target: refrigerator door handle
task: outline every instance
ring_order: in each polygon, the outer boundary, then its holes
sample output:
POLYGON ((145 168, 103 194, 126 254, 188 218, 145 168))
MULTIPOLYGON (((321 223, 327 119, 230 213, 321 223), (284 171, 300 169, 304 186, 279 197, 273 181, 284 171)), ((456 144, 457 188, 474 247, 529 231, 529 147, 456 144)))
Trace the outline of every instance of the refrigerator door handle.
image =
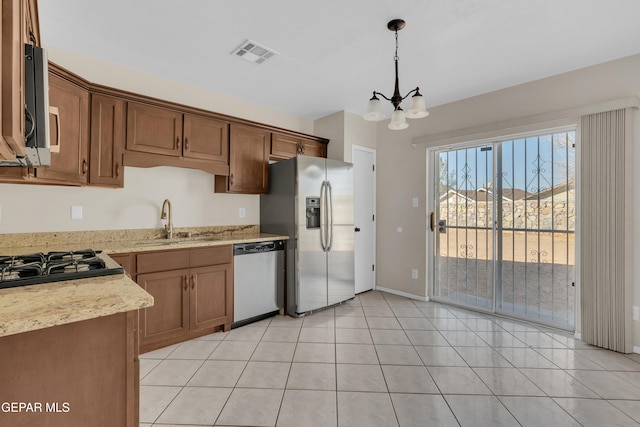
POLYGON ((321 185, 320 192, 320 241, 323 252, 327 251, 326 237, 325 232, 326 234, 326 214, 325 210, 326 196, 326 181, 323 181, 321 185))
POLYGON ((333 207, 332 190, 331 183, 327 180, 326 189, 328 196, 327 198, 328 202, 328 228, 327 226, 328 237, 327 252, 331 251, 333 240, 333 207))

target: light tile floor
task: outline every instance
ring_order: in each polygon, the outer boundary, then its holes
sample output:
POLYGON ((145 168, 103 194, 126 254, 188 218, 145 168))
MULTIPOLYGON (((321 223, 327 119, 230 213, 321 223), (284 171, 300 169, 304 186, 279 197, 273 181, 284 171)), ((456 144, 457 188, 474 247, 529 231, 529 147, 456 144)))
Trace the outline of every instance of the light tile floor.
POLYGON ((586 345, 564 332, 430 302, 421 302, 372 290, 345 304, 298 319, 278 316, 223 333, 217 333, 141 355, 141 392, 140 415, 141 426, 385 426, 625 426, 640 425, 640 354, 624 355, 586 345))

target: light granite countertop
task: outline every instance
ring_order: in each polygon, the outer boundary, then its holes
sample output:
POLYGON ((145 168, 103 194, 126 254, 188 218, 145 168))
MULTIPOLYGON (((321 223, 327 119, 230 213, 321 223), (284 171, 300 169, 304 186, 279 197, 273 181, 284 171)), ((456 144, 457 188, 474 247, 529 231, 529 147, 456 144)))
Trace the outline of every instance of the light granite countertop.
POLYGON ((149 307, 153 305, 153 297, 145 291, 125 274, 115 275, 10 288, 0 290, 0 337, 46 328, 149 307))
POLYGON ((250 226, 222 226, 208 227, 174 228, 174 239, 165 239, 162 229, 108 230, 73 232, 24 233, 18 234, 0 234, 0 255, 20 255, 30 253, 90 249, 103 251, 108 254, 170 250, 184 248, 225 245, 273 240, 288 240, 289 236, 261 233, 257 225, 250 226))
MULTIPOLYGON (((114 314, 153 306, 153 298, 125 274, 65 281, 10 288, 0 290, 0 337, 114 314)), ((161 229, 34 233, 12 234, 0 234, 0 255, 18 255, 31 253, 88 249, 101 250, 108 254, 156 251, 287 239, 288 236, 260 233, 258 226, 232 226, 228 227, 201 227, 174 229, 174 239, 165 239, 161 229)))

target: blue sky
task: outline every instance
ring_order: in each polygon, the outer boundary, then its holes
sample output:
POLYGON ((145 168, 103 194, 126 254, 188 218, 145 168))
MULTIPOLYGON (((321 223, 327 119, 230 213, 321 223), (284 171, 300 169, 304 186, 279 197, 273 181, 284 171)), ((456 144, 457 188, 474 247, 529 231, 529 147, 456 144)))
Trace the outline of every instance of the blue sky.
MULTIPOLYGON (((510 140, 501 142, 503 187, 510 188, 525 189, 531 193, 563 183, 572 178, 575 171, 575 151, 571 146, 575 139, 575 131, 565 132, 521 139, 510 140)), ((494 180, 493 175, 493 150, 497 150, 498 146, 485 145, 476 147, 440 152, 440 158, 446 161, 448 167, 449 185, 454 185, 461 190, 470 190, 485 187, 494 180)))

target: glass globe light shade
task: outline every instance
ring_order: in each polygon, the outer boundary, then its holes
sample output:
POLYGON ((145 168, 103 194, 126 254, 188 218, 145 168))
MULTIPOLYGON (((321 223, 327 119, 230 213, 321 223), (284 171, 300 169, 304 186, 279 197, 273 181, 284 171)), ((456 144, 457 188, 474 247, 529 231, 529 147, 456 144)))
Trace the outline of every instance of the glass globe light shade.
POLYGON ((369 100, 367 113, 363 116, 365 120, 370 121, 379 121, 385 119, 386 117, 382 110, 382 104, 380 100, 375 95, 369 100))
POLYGON ((424 97, 417 92, 411 99, 410 105, 408 110, 406 114, 406 118, 415 119, 427 117, 429 113, 426 108, 424 97))
POLYGON ((405 129, 409 126, 405 118, 405 113, 400 107, 393 112, 391 119, 391 121, 387 127, 392 130, 401 130, 405 129))

